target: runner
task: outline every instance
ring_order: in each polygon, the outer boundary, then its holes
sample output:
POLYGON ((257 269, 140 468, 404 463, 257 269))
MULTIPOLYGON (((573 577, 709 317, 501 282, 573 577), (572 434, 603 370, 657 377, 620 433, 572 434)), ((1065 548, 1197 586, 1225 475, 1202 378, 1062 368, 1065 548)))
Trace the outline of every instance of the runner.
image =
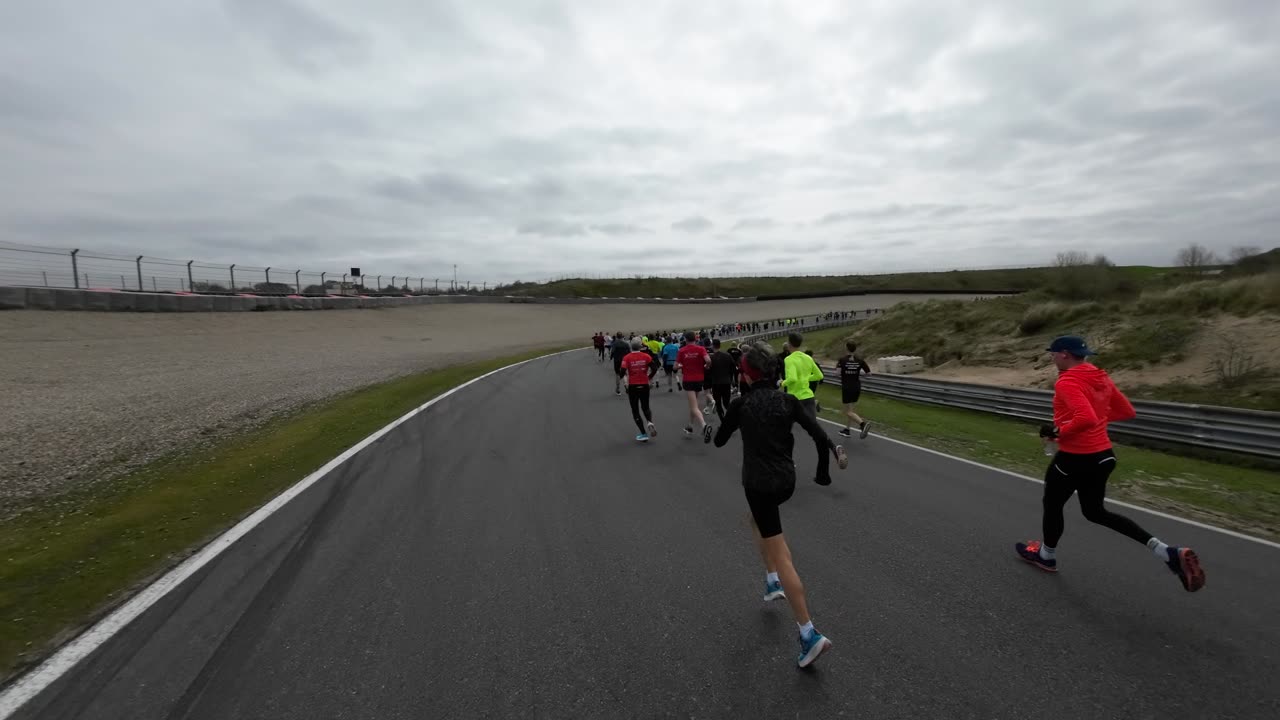
POLYGON ((630 344, 624 337, 622 331, 615 335, 611 351, 611 357, 613 362, 615 377, 615 395, 621 395, 622 391, 621 386, 622 380, 625 374, 625 370, 622 363, 625 356, 630 353, 630 344))
POLYGON ((705 371, 710 364, 710 356, 702 346, 696 342, 696 334, 692 331, 685 331, 685 345, 677 352, 677 362, 681 369, 683 387, 688 399, 690 424, 685 427, 686 436, 693 436, 695 424, 703 436, 704 442, 711 442, 712 430, 700 411, 698 394, 704 389, 705 371))
POLYGON ((813 380, 821 381, 822 377, 821 371, 811 357, 799 350, 803 342, 802 334, 792 332, 789 336, 784 348, 787 353, 784 360, 785 366, 783 385, 786 392, 796 397, 811 416, 816 419, 816 404, 815 395, 811 387, 813 380))
POLYGON ((728 353, 721 349, 721 340, 717 338, 712 341, 714 351, 711 355, 711 361, 705 377, 711 389, 709 394, 718 417, 723 422, 731 397, 735 366, 733 359, 728 353))
POLYGON ((855 411, 861 392, 861 374, 871 374, 870 366, 861 358, 855 355, 858 345, 853 341, 846 341, 847 354, 838 360, 837 369, 841 378, 842 400, 847 421, 846 426, 838 432, 842 436, 851 437, 852 424, 856 422, 859 427, 859 438, 865 440, 868 436, 870 424, 855 411))
MULTIPOLYGON (((815 412, 819 415, 822 411, 820 400, 817 394, 818 389, 823 380, 819 379, 820 380, 811 380, 809 384, 810 390, 814 393, 815 405, 815 412)), ((815 360, 815 364, 816 366, 816 361, 811 350, 804 350, 803 353, 815 360)), ((821 371, 819 367, 819 375, 821 371)))
POLYGON ((675 337, 666 337, 666 343, 662 349, 660 355, 662 363, 662 369, 667 382, 669 393, 674 392, 673 385, 675 383, 676 369, 676 359, 680 347, 675 341, 675 337))
POLYGON ((603 332, 598 332, 592 337, 593 345, 598 355, 597 362, 604 362, 605 350, 605 337, 603 332))
POLYGON ((818 456, 818 465, 814 481, 821 486, 831 484, 828 452, 834 454, 841 469, 847 468, 848 461, 843 449, 832 442, 819 425, 794 397, 788 396, 769 386, 767 379, 776 360, 765 344, 761 343, 746 350, 747 371, 745 380, 759 385, 753 391, 733 401, 715 437, 715 447, 723 447, 738 429, 742 430, 742 482, 759 551, 766 570, 764 601, 787 598, 799 630, 800 650, 796 665, 806 668, 833 644, 815 629, 807 606, 805 589, 793 564, 791 553, 782 532, 779 508, 794 494, 796 479, 795 466, 792 456, 793 443, 792 426, 797 423, 813 438, 818 456))
POLYGON ((731 383, 734 395, 740 394, 741 381, 740 378, 740 371, 743 354, 739 344, 727 350, 733 361, 733 375, 731 383))
POLYGON ((646 348, 642 340, 637 339, 631 343, 631 352, 624 356, 622 362, 627 378, 627 392, 633 419, 639 431, 635 439, 640 442, 648 442, 650 438, 657 437, 657 429, 652 420, 652 414, 650 410, 650 381, 657 366, 656 359, 646 348))
POLYGON ((1078 494, 1081 511, 1086 519, 1109 528, 1143 544, 1178 577, 1185 590, 1193 593, 1205 585, 1205 576, 1195 552, 1191 548, 1166 545, 1127 517, 1108 511, 1104 504, 1106 484, 1117 463, 1108 434, 1108 423, 1135 418, 1136 413, 1128 399, 1118 390, 1105 371, 1088 362, 1086 358, 1095 354, 1081 337, 1066 336, 1055 339, 1047 350, 1060 373, 1055 385, 1053 425, 1042 426, 1040 434, 1051 450, 1055 441, 1058 449, 1046 470, 1042 522, 1043 542, 1015 543, 1018 556, 1046 572, 1057 572, 1056 549, 1064 528, 1063 507, 1073 494, 1078 494))

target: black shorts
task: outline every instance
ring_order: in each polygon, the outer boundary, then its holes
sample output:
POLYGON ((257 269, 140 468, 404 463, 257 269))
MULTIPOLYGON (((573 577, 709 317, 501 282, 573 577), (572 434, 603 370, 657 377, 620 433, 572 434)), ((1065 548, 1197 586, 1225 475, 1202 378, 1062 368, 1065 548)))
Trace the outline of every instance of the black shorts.
POLYGON ((663 365, 663 370, 666 375, 671 375, 675 373, 675 365, 663 365))
POLYGON ((794 485, 786 489, 773 493, 762 493, 753 491, 744 487, 744 492, 754 521, 762 538, 769 538, 782 534, 781 522, 779 509, 781 504, 785 503, 792 495, 794 491, 794 485))
POLYGON ((860 398, 861 390, 860 386, 854 387, 842 387, 842 402, 845 404, 854 404, 858 402, 860 398))
POLYGON ((695 381, 684 380, 682 384, 685 391, 694 392, 700 392, 704 390, 704 381, 701 380, 695 381))
POLYGON ((615 373, 619 378, 624 377, 625 373, 622 363, 621 359, 616 359, 618 360, 614 360, 614 369, 615 373))

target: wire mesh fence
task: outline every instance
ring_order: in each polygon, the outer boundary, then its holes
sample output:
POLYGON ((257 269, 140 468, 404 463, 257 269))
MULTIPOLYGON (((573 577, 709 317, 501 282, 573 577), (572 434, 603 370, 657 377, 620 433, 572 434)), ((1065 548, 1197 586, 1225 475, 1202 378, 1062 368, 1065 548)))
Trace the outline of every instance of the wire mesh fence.
POLYGON ((218 264, 195 260, 180 260, 140 255, 123 255, 76 249, 63 249, 0 243, 0 285, 11 286, 90 289, 147 292, 294 295, 387 294, 485 294, 499 290, 496 282, 375 272, 350 267, 347 272, 307 270, 289 267, 218 264))

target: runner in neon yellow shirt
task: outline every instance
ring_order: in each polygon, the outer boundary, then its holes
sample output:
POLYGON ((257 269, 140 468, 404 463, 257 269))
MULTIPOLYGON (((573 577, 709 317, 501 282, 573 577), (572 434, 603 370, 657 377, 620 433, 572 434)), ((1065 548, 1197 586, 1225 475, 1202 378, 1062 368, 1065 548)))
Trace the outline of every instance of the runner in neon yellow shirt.
POLYGON ((790 333, 786 345, 789 352, 784 361, 785 372, 783 382, 784 391, 796 397, 811 416, 816 418, 816 405, 815 394, 810 386, 811 382, 820 382, 823 378, 821 370, 809 355, 800 351, 804 339, 800 333, 790 333))

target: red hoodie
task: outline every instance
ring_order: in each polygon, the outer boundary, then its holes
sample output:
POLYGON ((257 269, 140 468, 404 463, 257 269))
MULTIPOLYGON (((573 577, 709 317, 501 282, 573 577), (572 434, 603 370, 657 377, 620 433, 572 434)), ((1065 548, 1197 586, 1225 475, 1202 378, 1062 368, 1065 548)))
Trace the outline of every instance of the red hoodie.
POLYGON ((1085 363, 1061 372, 1056 383, 1053 403, 1054 411, 1054 425, 1059 429, 1058 448, 1067 453, 1086 454, 1101 452, 1112 447, 1107 430, 1109 422, 1128 420, 1136 416, 1134 408, 1125 396, 1118 390, 1105 371, 1089 363, 1085 363))

